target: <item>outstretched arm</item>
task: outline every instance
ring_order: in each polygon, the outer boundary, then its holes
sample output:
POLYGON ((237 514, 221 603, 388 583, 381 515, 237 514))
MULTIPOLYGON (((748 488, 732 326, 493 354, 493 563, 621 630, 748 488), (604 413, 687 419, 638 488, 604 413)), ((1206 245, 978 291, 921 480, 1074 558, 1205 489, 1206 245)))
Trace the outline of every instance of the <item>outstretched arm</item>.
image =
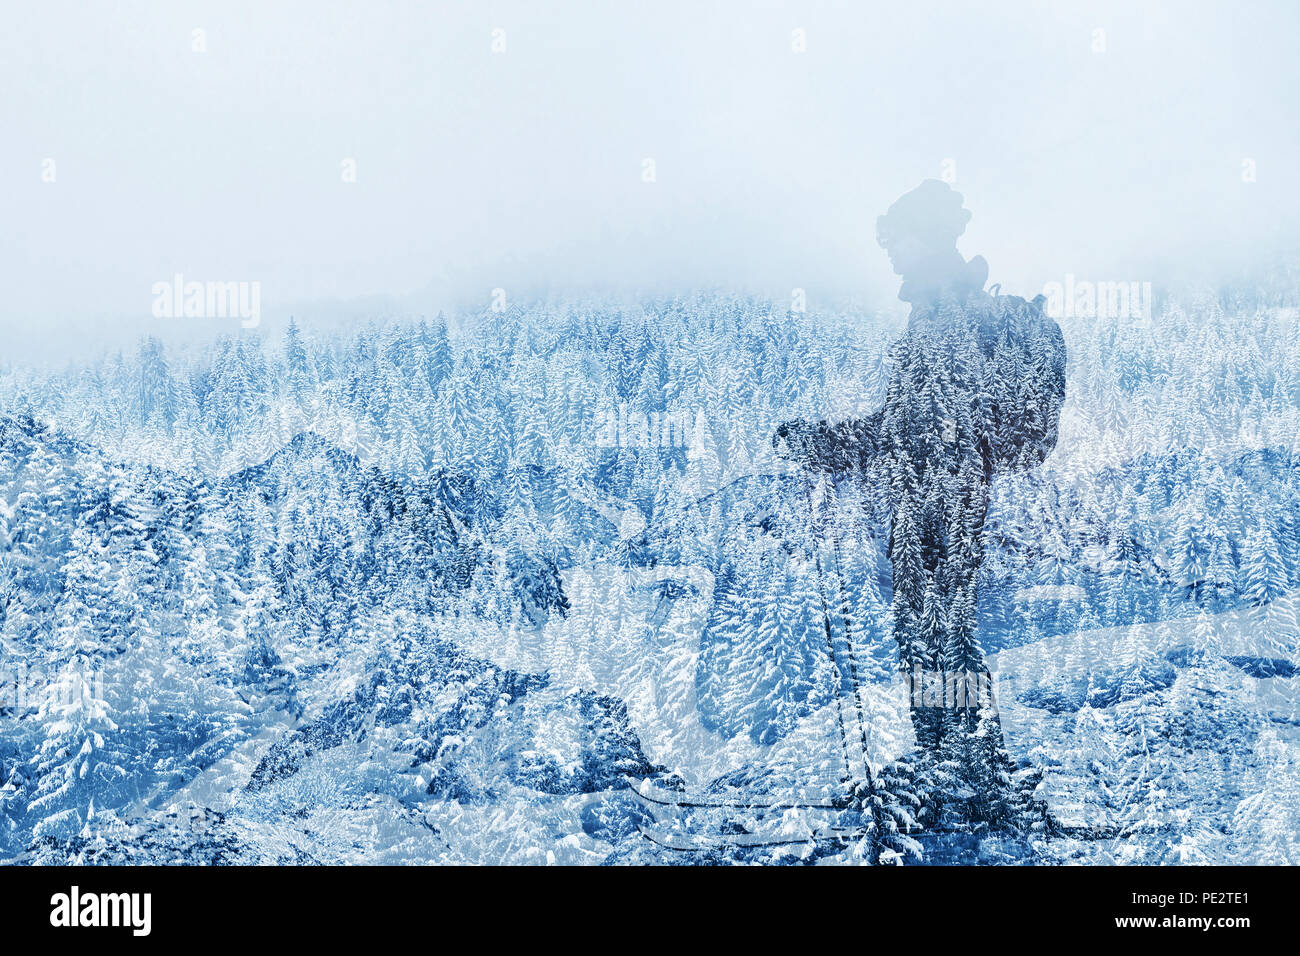
POLYGON ((808 470, 831 473, 848 473, 864 471, 878 455, 881 411, 877 411, 864 418, 849 420, 831 426, 824 420, 813 422, 798 420, 783 423, 777 429, 773 439, 773 445, 783 457, 799 463, 808 470))

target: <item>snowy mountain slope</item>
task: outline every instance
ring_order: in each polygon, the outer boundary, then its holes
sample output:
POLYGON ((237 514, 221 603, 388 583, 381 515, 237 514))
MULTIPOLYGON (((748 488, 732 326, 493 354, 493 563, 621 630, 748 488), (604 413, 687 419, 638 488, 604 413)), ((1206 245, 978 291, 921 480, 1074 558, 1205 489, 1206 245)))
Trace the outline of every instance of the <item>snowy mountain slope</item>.
MULTIPOLYGON (((488 656, 497 664, 548 675, 554 687, 587 688, 625 701, 629 718, 649 759, 666 767, 689 788, 701 788, 723 776, 748 767, 785 769, 785 788, 804 788, 811 792, 833 789, 840 769, 840 744, 834 728, 835 705, 828 701, 806 714, 778 741, 757 744, 747 735, 723 735, 707 726, 697 696, 697 673, 712 595, 712 578, 701 568, 659 566, 648 570, 602 565, 566 573, 566 592, 573 595, 570 614, 538 631, 463 630, 466 651, 488 656)), ((906 722, 904 702, 872 685, 863 695, 877 712, 890 709, 890 720, 906 722)), ((882 744, 874 759, 884 760, 897 755, 882 744)), ((874 737, 885 739, 883 724, 874 737)))
POLYGON ((1266 862, 1250 831, 1261 826, 1294 830, 1300 819, 1294 798, 1270 805, 1262 821, 1255 803, 1259 782, 1272 776, 1275 766, 1289 774, 1300 754, 1300 644, 1294 607, 1300 592, 1269 605, 1180 620, 1063 635, 997 653, 993 659, 999 704, 1009 748, 1046 769, 1042 793, 1063 821, 1119 828, 1116 840, 1054 851, 1070 859, 1100 859, 1118 862, 1266 862))
MULTIPOLYGON (((812 488, 775 467, 769 436, 782 420, 860 415, 880 405, 895 328, 865 315, 837 324, 742 300, 701 298, 637 306, 525 310, 465 319, 458 329, 412 322, 262 343, 250 335, 173 355, 158 343, 71 370, 1 369, 0 466, 0 667, 29 670, 0 686, 58 693, 0 703, 0 857, 26 861, 665 862, 636 829, 656 814, 625 789, 626 772, 713 795, 824 795, 842 773, 839 725, 860 722, 829 664, 822 601, 833 611, 832 645, 853 643, 871 759, 881 765, 914 749, 894 662, 883 514, 840 488, 812 488), (833 498, 833 509, 810 508, 809 495, 833 498)), ((1046 771, 1041 793, 1067 822, 1103 822, 1124 834, 1114 841, 921 837, 931 862, 1297 860, 1292 703, 1297 662, 1288 596, 1300 584, 1294 435, 1300 401, 1295 322, 1194 296, 1141 330, 1100 322, 1067 328, 1070 360, 1061 442, 1042 470, 995 486, 979 618, 981 644, 998 654, 1004 719, 1014 757, 1046 771)), ((803 850, 719 856, 717 862, 852 862, 854 854, 803 850)), ((816 821, 714 813, 690 826, 810 829, 816 821)))
MULTIPOLYGON (((4 768, 3 808, 10 816, 9 833, 25 844, 22 827, 40 807, 35 852, 127 818, 138 823, 197 806, 204 815, 232 810, 231 789, 266 787, 349 739, 411 719, 415 705, 371 707, 368 722, 354 693, 387 695, 394 645, 376 651, 370 639, 391 629, 393 617, 368 610, 397 593, 420 610, 444 604, 469 583, 467 573, 445 575, 475 557, 456 548, 456 539, 492 516, 465 512, 463 520, 315 438, 299 438, 267 461, 210 488, 202 479, 111 464, 89 448, 60 440, 30 422, 9 424, 5 434, 15 505, 6 508, 6 537, 13 546, 4 607, 5 663, 15 677, 4 768), (45 692, 71 682, 76 693, 53 699, 45 692)), ((532 690, 517 719, 552 736, 572 713, 577 735, 568 751, 517 740, 503 773, 542 792, 580 792, 621 780, 620 772, 654 772, 624 729, 621 703, 584 693, 552 694, 541 677, 502 675, 489 665, 456 654, 423 618, 413 626, 444 678, 435 700, 422 699, 421 719, 442 721, 402 736, 408 766, 448 758, 444 743, 496 713, 490 697, 510 699, 532 690)), ((466 787, 462 763, 424 770, 430 793, 466 787)), ((409 672, 395 682, 408 698, 420 686, 409 672)))

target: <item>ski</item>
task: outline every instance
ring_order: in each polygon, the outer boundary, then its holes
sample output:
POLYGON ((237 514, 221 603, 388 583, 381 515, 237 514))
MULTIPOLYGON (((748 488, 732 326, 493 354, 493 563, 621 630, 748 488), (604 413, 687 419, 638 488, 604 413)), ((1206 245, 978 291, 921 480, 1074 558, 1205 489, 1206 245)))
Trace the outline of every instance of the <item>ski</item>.
POLYGON ((843 810, 852 808, 850 802, 844 797, 841 802, 820 802, 736 800, 720 797, 680 795, 657 786, 647 778, 637 782, 632 778, 628 778, 629 787, 637 797, 649 804, 684 809, 721 808, 757 810, 762 809, 775 810, 808 809, 843 810))
POLYGON ((669 833, 658 827, 641 824, 638 829, 645 838, 659 847, 678 852, 709 852, 727 848, 749 849, 803 845, 813 843, 842 842, 846 843, 867 836, 867 830, 860 828, 823 829, 796 836, 784 837, 753 833, 696 835, 669 833))

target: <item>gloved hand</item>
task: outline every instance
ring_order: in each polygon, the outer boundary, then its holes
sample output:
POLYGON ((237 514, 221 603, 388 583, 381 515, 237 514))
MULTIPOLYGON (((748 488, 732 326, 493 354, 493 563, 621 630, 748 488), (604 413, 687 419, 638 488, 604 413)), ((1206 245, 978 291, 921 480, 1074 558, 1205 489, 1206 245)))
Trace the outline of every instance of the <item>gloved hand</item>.
POLYGON ((785 459, 809 464, 814 458, 819 436, 825 436, 826 426, 825 421, 814 423, 799 419, 782 422, 777 428, 772 439, 772 444, 779 456, 785 459))
POLYGON ((781 457, 798 463, 807 470, 834 473, 851 473, 864 471, 876 457, 877 451, 880 411, 866 418, 850 420, 831 426, 824 420, 813 422, 802 420, 790 420, 779 425, 772 439, 773 446, 781 457))

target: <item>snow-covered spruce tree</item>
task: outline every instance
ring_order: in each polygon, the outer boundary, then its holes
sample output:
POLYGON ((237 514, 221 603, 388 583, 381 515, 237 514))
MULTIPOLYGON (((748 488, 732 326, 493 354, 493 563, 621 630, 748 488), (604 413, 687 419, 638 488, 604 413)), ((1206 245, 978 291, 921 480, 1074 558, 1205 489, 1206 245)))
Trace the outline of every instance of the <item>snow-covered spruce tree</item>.
POLYGON ((1289 575, 1283 559, 1281 546, 1267 516, 1261 515, 1246 536, 1241 573, 1241 591, 1254 606, 1261 607, 1284 595, 1289 589, 1289 575))
POLYGON ((1300 765, 1293 748, 1284 743, 1273 728, 1268 727, 1261 732, 1255 746, 1254 764, 1242 789, 1248 795, 1239 802, 1232 816, 1232 859, 1259 865, 1286 866, 1300 863, 1300 808, 1295 795, 1300 791, 1300 765))
POLYGON ((29 694, 38 698, 36 718, 43 726, 43 740, 30 763, 31 795, 26 808, 34 837, 66 838, 82 829, 93 801, 111 805, 120 800, 132 774, 131 755, 123 746, 104 691, 104 667, 114 647, 124 650, 131 637, 126 631, 127 617, 118 603, 121 593, 114 585, 114 578, 124 570, 114 562, 108 545, 83 524, 73 534, 73 554, 65 569, 64 597, 57 620, 54 645, 61 651, 52 661, 47 684, 30 688, 29 694))

